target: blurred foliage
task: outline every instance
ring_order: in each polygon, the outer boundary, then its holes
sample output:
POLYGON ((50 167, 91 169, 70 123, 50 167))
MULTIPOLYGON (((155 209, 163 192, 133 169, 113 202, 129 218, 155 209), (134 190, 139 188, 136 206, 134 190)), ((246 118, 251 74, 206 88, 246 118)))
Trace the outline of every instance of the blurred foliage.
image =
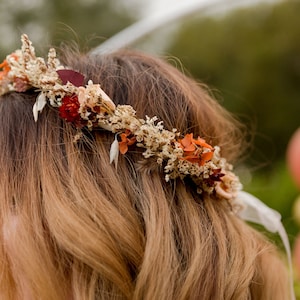
POLYGON ((183 64, 192 75, 217 90, 217 99, 222 95, 222 104, 231 111, 249 121, 249 126, 255 130, 254 150, 252 157, 256 166, 274 166, 273 162, 284 158, 288 140, 300 124, 299 116, 300 108, 300 22, 299 14, 300 8, 300 1, 285 1, 275 4, 266 4, 237 10, 227 14, 210 17, 194 18, 185 21, 169 47, 168 52, 180 58, 183 64))
POLYGON ((294 222, 292 214, 293 203, 299 193, 287 169, 285 158, 287 146, 291 136, 300 125, 300 20, 299 16, 300 6, 300 1, 282 1, 275 4, 265 4, 236 10, 228 13, 211 16, 194 17, 184 21, 169 45, 167 52, 179 58, 183 65, 192 76, 207 84, 211 87, 217 99, 228 109, 247 123, 254 135, 253 148, 246 162, 246 172, 252 175, 245 181, 245 172, 240 174, 245 190, 250 192, 281 213, 292 244, 300 227, 294 222))
POLYGON ((134 18, 134 14, 138 8, 138 5, 131 9, 120 0, 74 0, 70 1, 60 0, 0 0, 0 57, 3 58, 8 52, 20 47, 20 37, 21 33, 27 33, 35 45, 45 45, 45 51, 49 44, 57 46, 63 41, 69 41, 74 40, 79 44, 81 48, 87 47, 88 49, 98 45, 105 40, 133 22, 134 18))
POLYGON ((280 212, 282 216, 284 225, 288 232, 290 240, 293 244, 296 235, 299 230, 299 225, 295 221, 292 213, 294 202, 299 194, 299 192, 290 175, 284 160, 274 162, 273 172, 254 172, 252 175, 251 181, 244 183, 244 189, 259 198, 263 200, 265 204, 280 212))

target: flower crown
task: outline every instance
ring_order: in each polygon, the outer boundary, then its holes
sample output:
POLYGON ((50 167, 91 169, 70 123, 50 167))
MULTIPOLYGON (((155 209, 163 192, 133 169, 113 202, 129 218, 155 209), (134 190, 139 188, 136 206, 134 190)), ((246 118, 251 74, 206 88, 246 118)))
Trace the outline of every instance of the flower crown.
POLYGON ((0 65, 0 96, 9 92, 24 92, 32 88, 39 93, 33 108, 33 115, 35 122, 47 103, 51 106, 58 108, 60 117, 71 123, 78 129, 85 127, 91 130, 95 128, 101 128, 116 134, 110 150, 110 162, 117 164, 119 153, 124 154, 134 145, 145 149, 142 155, 146 158, 152 157, 164 170, 166 180, 189 177, 196 184, 198 193, 216 194, 218 197, 229 200, 234 200, 241 187, 238 177, 232 171, 232 167, 226 160, 220 156, 220 147, 208 145, 205 140, 190 133, 183 136, 175 129, 171 131, 164 129, 163 123, 155 116, 151 118, 140 119, 136 117, 136 113, 131 105, 115 105, 98 84, 94 84, 91 80, 84 87, 84 75, 61 65, 53 48, 49 50, 47 63, 43 58, 35 56, 35 51, 29 38, 25 34, 21 37, 22 47, 6 57, 0 65))

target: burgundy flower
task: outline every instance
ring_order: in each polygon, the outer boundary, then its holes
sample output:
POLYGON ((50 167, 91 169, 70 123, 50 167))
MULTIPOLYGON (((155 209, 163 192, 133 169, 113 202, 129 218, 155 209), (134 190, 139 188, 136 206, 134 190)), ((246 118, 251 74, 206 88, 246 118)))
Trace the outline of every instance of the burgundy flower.
POLYGON ((205 178, 204 180, 208 187, 209 186, 211 187, 214 186, 215 182, 220 182, 222 181, 222 177, 226 174, 222 173, 221 174, 221 169, 214 169, 212 174, 209 175, 209 178, 205 178))
POLYGON ((78 123, 80 120, 79 110, 80 106, 77 95, 73 95, 71 96, 65 96, 62 100, 62 104, 59 108, 59 113, 60 117, 64 119, 69 122, 76 123, 78 123))

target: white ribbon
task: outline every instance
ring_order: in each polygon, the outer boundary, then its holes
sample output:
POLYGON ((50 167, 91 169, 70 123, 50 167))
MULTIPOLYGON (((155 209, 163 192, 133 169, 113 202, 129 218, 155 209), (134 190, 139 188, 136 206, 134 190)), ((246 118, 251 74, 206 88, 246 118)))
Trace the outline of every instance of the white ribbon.
POLYGON ((291 251, 289 242, 287 234, 283 225, 281 221, 281 215, 276 211, 270 208, 257 198, 250 194, 241 190, 238 194, 237 199, 241 201, 245 204, 245 208, 238 214, 243 220, 253 222, 257 224, 263 225, 267 230, 273 233, 278 233, 282 241, 286 251, 287 255, 288 262, 290 275, 290 284, 291 300, 296 300, 295 295, 293 283, 293 271, 292 266, 291 251))

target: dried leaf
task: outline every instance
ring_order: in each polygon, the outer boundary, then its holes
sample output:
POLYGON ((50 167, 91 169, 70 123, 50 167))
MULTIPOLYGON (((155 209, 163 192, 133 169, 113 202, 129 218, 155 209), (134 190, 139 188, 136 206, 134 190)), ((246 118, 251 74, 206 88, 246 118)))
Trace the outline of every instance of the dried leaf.
POLYGON ((56 71, 59 76, 59 77, 64 85, 68 82, 72 83, 74 86, 79 87, 83 85, 84 83, 84 75, 81 74, 81 73, 71 70, 66 69, 62 69, 56 71))

